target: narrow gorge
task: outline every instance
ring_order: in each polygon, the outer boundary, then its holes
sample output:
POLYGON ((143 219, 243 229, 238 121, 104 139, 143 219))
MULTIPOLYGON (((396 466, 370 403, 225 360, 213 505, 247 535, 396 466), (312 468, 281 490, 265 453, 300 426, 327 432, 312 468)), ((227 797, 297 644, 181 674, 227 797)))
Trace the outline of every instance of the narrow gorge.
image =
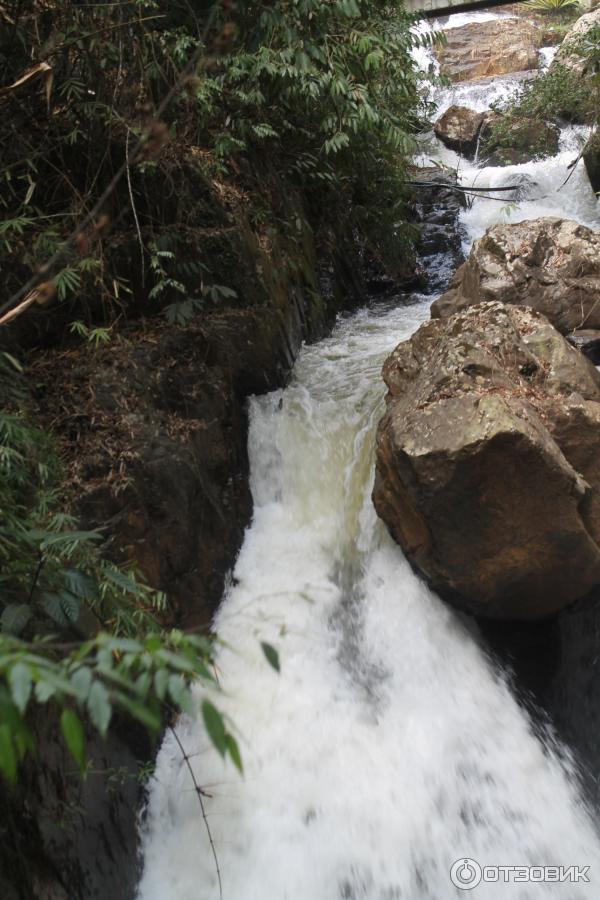
MULTIPOLYGON (((490 392, 480 358, 486 341, 511 353, 511 327, 528 336, 540 329, 539 347, 553 340, 573 368, 572 383, 554 360, 544 377, 561 378, 561 391, 597 397, 600 379, 593 365, 565 342, 546 320, 498 304, 526 302, 531 285, 519 289, 512 270, 502 276, 499 250, 489 264, 489 290, 473 291, 471 320, 466 302, 440 299, 458 262, 443 212, 431 217, 423 236, 432 293, 402 293, 340 318, 331 336, 301 350, 287 388, 251 400, 249 446, 253 517, 214 625, 224 644, 218 658, 223 707, 239 732, 244 761, 243 779, 210 748, 200 719, 185 717, 161 747, 143 821, 144 869, 137 900, 188 900, 221 896, 233 900, 271 897, 385 900, 461 896, 449 878, 451 865, 465 855, 482 866, 590 866, 590 882, 510 885, 498 877, 475 886, 479 898, 596 897, 600 873, 597 779, 600 763, 597 732, 599 694, 594 675, 598 622, 595 600, 536 625, 475 619, 453 612, 417 575, 431 567, 418 556, 419 528, 435 527, 433 549, 440 559, 443 527, 458 557, 454 586, 468 592, 482 578, 478 552, 477 496, 469 507, 462 481, 437 512, 430 507, 436 479, 444 483, 443 442, 461 441, 463 424, 449 405, 438 444, 431 437, 432 420, 423 419, 423 438, 406 408, 407 379, 439 379, 439 391, 454 389, 440 364, 444 325, 435 320, 424 331, 432 302, 438 316, 463 312, 448 320, 459 343, 470 326, 471 356, 464 354, 466 379, 479 377, 482 397, 490 392), (374 513, 372 502, 376 429, 384 411, 383 361, 402 342, 387 364, 387 386, 402 399, 390 471, 379 471, 375 505, 387 524, 398 521, 399 540, 418 571, 413 570, 374 513), (431 439, 431 469, 427 469, 423 450, 413 450, 422 468, 425 525, 412 527, 406 479, 392 511, 385 497, 400 450, 431 439), (198 783, 206 786, 205 827, 179 742, 183 744, 198 783), (281 673, 265 667, 260 642, 278 647, 281 673), (422 345, 408 341, 418 328, 422 345)), ((586 126, 562 123, 553 155, 528 160, 487 162, 478 131, 489 110, 553 57, 538 26, 512 10, 458 15, 431 27, 445 27, 449 40, 439 59, 456 82, 433 93, 439 118, 454 107, 466 107, 478 118, 469 142, 423 135, 415 178, 444 181, 451 171, 468 196, 457 225, 465 258, 489 228, 510 229, 523 222, 518 258, 538 227, 545 237, 565 219, 579 223, 592 263, 579 277, 597 278, 598 204, 582 162, 573 166, 588 135, 586 126), (499 74, 489 74, 489 59, 501 34, 513 45, 517 33, 526 50, 503 58, 499 74), (447 57, 458 46, 469 60, 469 72, 447 57), (454 28, 467 36, 453 40, 454 28)), ((505 466, 512 524, 497 520, 496 545, 484 551, 517 578, 505 541, 521 545, 555 515, 562 521, 552 479, 538 461, 517 460, 514 474, 505 448, 486 475, 500 492, 505 466), (530 489, 538 505, 518 504, 530 489), (524 534, 510 532, 520 520, 524 534)), ((522 597, 509 586, 496 611, 510 621, 527 601, 542 619, 599 583, 597 570, 585 581, 583 564, 564 535, 553 549, 534 545, 523 564, 526 576, 548 555, 554 565, 536 596, 525 583, 522 597)), ((568 306, 564 282, 542 310, 563 333, 595 324, 598 287, 595 281, 588 308, 563 323, 556 297, 568 306)), ((552 262, 541 252, 539 283, 553 290, 552 262)), ((417 417, 431 401, 432 385, 425 382, 414 400, 417 417)), ((433 70, 439 62, 428 50, 419 63, 433 70)), ((512 378, 520 379, 529 362, 517 359, 512 378)), ((467 480, 477 463, 466 456, 467 480)))
POLYGON ((512 900, 596 900, 600 895, 600 338, 600 8, 588 0, 539 0, 456 12, 440 18, 379 0, 235 0, 8 1, 0 4, 1 260, 5 291, 0 317, 0 900, 512 900))

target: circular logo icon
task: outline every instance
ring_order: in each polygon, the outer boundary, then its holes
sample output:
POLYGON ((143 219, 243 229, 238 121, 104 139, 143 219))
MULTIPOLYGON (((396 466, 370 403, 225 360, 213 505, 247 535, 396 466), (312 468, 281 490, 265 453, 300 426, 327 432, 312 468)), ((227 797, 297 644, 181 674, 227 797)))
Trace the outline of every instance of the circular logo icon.
POLYGON ((451 868, 450 873, 452 883, 458 888, 462 890, 470 890, 476 887, 480 883, 482 876, 482 871, 481 867, 475 860, 468 858, 461 858, 455 862, 451 868))

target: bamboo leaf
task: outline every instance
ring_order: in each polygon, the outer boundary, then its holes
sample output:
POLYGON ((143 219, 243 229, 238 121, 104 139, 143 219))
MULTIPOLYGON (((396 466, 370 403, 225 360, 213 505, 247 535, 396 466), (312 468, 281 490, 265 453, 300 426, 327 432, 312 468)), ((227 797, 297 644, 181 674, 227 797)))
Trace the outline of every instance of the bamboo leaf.
POLYGON ((264 655, 268 662, 275 671, 280 672, 280 664, 278 651, 270 644, 265 642, 261 642, 261 647, 264 655))
POLYGON ((62 732, 67 746, 79 768, 82 773, 85 769, 86 763, 85 731, 82 724, 76 713, 70 709, 64 709, 60 718, 62 732))
POLYGON ((202 704, 202 714, 205 726, 209 737, 213 745, 222 757, 224 757, 228 749, 226 728, 221 714, 210 701, 204 700, 202 704))

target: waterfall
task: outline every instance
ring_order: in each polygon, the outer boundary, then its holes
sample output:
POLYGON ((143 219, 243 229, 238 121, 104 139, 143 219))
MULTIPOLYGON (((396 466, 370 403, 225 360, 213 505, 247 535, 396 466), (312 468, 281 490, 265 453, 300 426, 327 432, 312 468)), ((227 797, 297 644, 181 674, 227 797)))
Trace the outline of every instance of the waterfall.
MULTIPOLYGON (((478 900, 599 897, 600 845, 595 824, 579 792, 575 763, 549 733, 541 736, 513 695, 508 677, 489 659, 473 631, 414 574, 376 517, 371 502, 375 427, 383 409, 382 361, 428 317, 431 298, 418 295, 399 305, 378 305, 340 319, 330 338, 301 350, 288 388, 251 400, 249 444, 254 517, 214 624, 223 642, 218 661, 222 691, 216 699, 238 737, 244 762, 243 778, 211 748, 200 718, 182 717, 176 730, 206 796, 203 800, 218 860, 224 900, 439 900, 466 895, 451 882, 451 866, 481 866, 589 866, 588 881, 508 884, 484 879, 470 894, 478 900), (280 651, 281 673, 267 666, 259 642, 268 641, 280 651)), ((167 734, 158 756, 143 829, 144 869, 137 900, 218 900, 219 884, 208 835, 187 767, 173 738, 167 734)), ((522 191, 510 213, 498 202, 478 200, 462 214, 467 246, 493 223, 556 213, 597 225, 597 203, 581 165, 561 192, 579 135, 572 128, 564 134, 560 154, 551 161, 486 170, 462 163, 461 182, 495 186, 521 181, 522 191)), ((511 83, 508 77, 489 84, 488 101, 511 83)), ((432 141, 427 152, 448 160, 455 156, 432 141)), ((439 105, 454 102, 443 92, 439 105)))

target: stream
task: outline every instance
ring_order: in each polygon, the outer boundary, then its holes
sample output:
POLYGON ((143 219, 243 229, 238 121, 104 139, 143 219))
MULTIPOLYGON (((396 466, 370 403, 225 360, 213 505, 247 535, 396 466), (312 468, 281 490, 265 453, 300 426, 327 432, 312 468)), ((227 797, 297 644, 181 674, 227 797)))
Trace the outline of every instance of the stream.
MULTIPOLYGON (((243 778, 211 748, 200 718, 181 718, 176 730, 206 796, 203 800, 218 861, 219 875, 191 777, 174 738, 168 734, 159 753, 142 826, 144 867, 137 900, 219 900, 235 900, 438 900, 469 895, 481 900, 559 897, 568 900, 600 897, 600 842, 595 801, 576 744, 558 734, 544 690, 536 692, 539 665, 520 678, 520 662, 530 661, 534 641, 549 667, 556 659, 557 624, 503 635, 502 627, 482 629, 441 602, 413 572, 373 511, 371 500, 375 428, 383 410, 382 361, 428 317, 432 295, 416 294, 383 301, 340 319, 330 337, 300 351, 289 387, 251 400, 249 441, 254 517, 214 624, 224 644, 219 652, 220 705, 239 741, 244 764, 243 778), (452 884, 450 872, 455 863, 471 872, 485 866, 590 867, 580 880, 515 882, 514 874, 482 879, 468 894, 452 884), (282 661, 279 675, 267 664, 259 642, 275 645, 282 661)), ((460 215, 464 252, 493 223, 559 215, 599 228, 598 204, 581 163, 561 190, 582 139, 582 128, 564 128, 559 153, 554 159, 500 168, 483 168, 459 158, 431 136, 424 136, 420 159, 456 167, 461 184, 493 187, 520 185, 511 202, 477 199, 460 215)), ((453 102, 483 110, 513 88, 514 75, 436 91, 440 113, 453 102)), ((452 26, 499 14, 473 13, 453 17, 452 26)))

